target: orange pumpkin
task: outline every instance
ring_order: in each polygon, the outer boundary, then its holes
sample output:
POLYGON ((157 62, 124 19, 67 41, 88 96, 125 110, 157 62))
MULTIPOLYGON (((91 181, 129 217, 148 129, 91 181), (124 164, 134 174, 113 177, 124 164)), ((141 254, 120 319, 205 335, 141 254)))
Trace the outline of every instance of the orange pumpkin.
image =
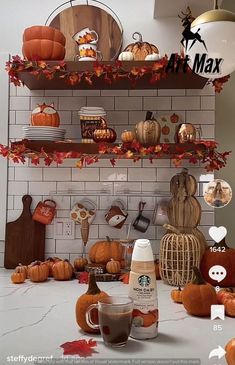
POLYGON ((198 268, 194 267, 193 269, 195 277, 193 281, 185 286, 182 295, 182 301, 185 308, 189 314, 196 316, 210 316, 211 310, 211 306, 218 303, 216 292, 213 286, 205 282, 198 268))
POLYGON ((101 126, 94 130, 92 138, 97 143, 103 143, 101 142, 110 143, 114 143, 117 137, 116 132, 111 128, 109 128, 108 129, 106 120, 103 118, 101 118, 101 126))
POLYGON ((69 280, 72 278, 73 272, 73 268, 69 261, 66 259, 64 260, 58 261, 53 265, 52 269, 52 273, 55 280, 58 280, 62 281, 69 280))
POLYGON ((121 135, 121 139, 123 143, 129 143, 133 142, 133 141, 135 138, 135 132, 126 130, 124 131, 123 131, 121 135))
POLYGON ((23 283, 25 281, 26 277, 26 273, 22 271, 21 272, 21 268, 19 269, 16 268, 16 271, 11 275, 11 279, 12 283, 17 284, 23 283))
POLYGON ((146 327, 148 327, 154 324, 158 321, 158 311, 156 310, 148 311, 148 313, 144 313, 137 309, 134 309, 133 312, 133 322, 137 324, 137 321, 141 326, 146 327))
POLYGON ((91 262, 94 263, 100 264, 104 264, 106 265, 107 263, 111 258, 117 261, 122 261, 123 253, 123 247, 120 243, 119 241, 111 241, 107 236, 107 240, 99 241, 94 244, 91 248, 89 252, 89 257, 91 262))
POLYGON ((19 265, 16 267, 15 272, 20 273, 24 273, 25 275, 26 278, 27 276, 27 270, 28 272, 27 267, 28 266, 22 265, 20 262, 19 265))
POLYGON ((25 29, 23 36, 23 43, 22 52, 24 57, 29 60, 37 59, 44 60, 60 60, 64 59, 65 55, 65 38, 63 34, 58 30, 51 27, 45 26, 34 26, 29 28, 25 29))
POLYGON ((31 125, 34 126, 42 126, 59 127, 60 123, 60 118, 58 113, 55 109, 53 103, 49 105, 48 105, 44 103, 42 105, 38 104, 36 108, 32 111, 31 118, 31 125))
POLYGON ((106 264, 106 269, 108 273, 113 274, 115 274, 120 273, 121 267, 121 266, 120 262, 112 259, 106 264))
POLYGON ((145 60, 146 56, 150 55, 154 53, 159 54, 159 52, 158 48, 154 45, 147 42, 144 42, 141 33, 137 32, 136 32, 134 34, 133 32, 132 38, 135 40, 137 40, 137 42, 130 44, 125 48, 123 52, 132 52, 134 56, 134 60, 136 61, 145 60), (136 39, 136 34, 139 37, 137 38, 136 39))
POLYGON ((171 293, 171 298, 174 302, 182 304, 182 292, 183 292, 180 286, 178 287, 180 288, 172 290, 171 293))
POLYGON ((231 288, 232 289, 228 288, 227 289, 223 289, 218 292, 217 295, 217 296, 219 303, 224 305, 225 307, 225 311, 228 316, 235 317, 235 290, 231 288))
POLYGON ((225 357, 226 357, 227 364, 230 365, 235 365, 235 338, 234 338, 230 340, 227 344, 225 348, 226 353, 225 357))
MULTIPOLYGON (((78 298, 75 309, 76 319, 77 323, 82 330, 89 333, 99 333, 99 330, 94 329, 88 326, 87 322, 86 321, 86 312, 88 308, 90 305, 98 303, 98 301, 104 298, 108 297, 108 294, 100 290, 97 285, 94 274, 90 272, 89 277, 89 284, 87 292, 78 298)), ((98 323, 98 313, 97 309, 94 309, 91 313, 91 318, 94 323, 98 323)))
POLYGON ((57 257, 50 257, 44 262, 48 265, 49 271, 49 277, 52 277, 53 276, 52 269, 53 265, 57 262, 62 260, 61 259, 57 257))
POLYGON ((48 279, 49 271, 48 265, 46 263, 38 261, 33 262, 35 263, 30 264, 28 271, 28 275, 30 280, 33 282, 43 282, 47 280, 48 279))
POLYGON ((74 267, 76 271, 84 271, 85 267, 88 263, 88 260, 86 258, 80 257, 78 259, 77 257, 74 261, 74 267))

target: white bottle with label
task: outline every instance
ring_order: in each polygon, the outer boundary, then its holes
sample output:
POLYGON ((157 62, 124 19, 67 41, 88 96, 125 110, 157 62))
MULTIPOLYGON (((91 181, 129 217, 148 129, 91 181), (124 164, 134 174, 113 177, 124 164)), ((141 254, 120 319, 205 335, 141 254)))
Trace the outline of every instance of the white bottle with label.
POLYGON ((132 256, 131 268, 129 284, 129 295, 134 301, 133 319, 131 332, 130 336, 136 339, 146 339, 155 338, 158 333, 158 314, 157 291, 154 259, 150 241, 146 239, 140 239, 136 240, 132 256))

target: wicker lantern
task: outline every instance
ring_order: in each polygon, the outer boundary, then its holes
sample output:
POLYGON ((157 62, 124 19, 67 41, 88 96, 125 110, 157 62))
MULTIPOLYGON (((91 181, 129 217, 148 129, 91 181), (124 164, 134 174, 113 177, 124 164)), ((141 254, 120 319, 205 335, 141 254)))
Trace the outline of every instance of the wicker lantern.
POLYGON ((162 280, 174 286, 183 286, 192 281, 194 275, 193 270, 193 266, 199 267, 200 263, 201 249, 200 243, 197 237, 193 234, 188 234, 182 233, 176 228, 167 224, 163 226, 170 232, 166 233, 161 240, 160 247, 160 273, 162 280))

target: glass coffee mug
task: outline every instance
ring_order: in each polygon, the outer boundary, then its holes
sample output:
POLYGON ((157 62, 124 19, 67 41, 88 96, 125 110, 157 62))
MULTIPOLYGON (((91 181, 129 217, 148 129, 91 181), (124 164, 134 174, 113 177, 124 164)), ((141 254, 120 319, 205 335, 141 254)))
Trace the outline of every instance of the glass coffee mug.
POLYGON ((94 304, 89 307, 86 313, 86 319, 87 323, 91 328, 96 329, 100 329, 101 334, 103 338, 105 344, 112 347, 121 347, 126 345, 131 329, 132 320, 133 304, 133 300, 129 297, 121 297, 109 296, 98 301, 98 304, 94 304), (99 325, 95 324, 92 320, 92 313, 91 313, 93 309, 98 309, 98 313, 99 325))

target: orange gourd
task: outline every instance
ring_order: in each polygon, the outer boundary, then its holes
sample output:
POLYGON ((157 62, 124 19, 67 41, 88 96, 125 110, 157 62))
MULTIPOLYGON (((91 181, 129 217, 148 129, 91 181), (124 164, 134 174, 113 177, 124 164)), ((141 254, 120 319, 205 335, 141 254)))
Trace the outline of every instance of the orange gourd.
POLYGON ((171 293, 171 298, 174 302, 182 304, 182 294, 183 292, 180 286, 178 287, 180 288, 172 290, 171 293))
POLYGON ((107 263, 111 258, 117 261, 122 261, 123 255, 123 248, 119 241, 111 241, 107 236, 107 240, 99 241, 94 244, 91 248, 89 252, 89 257, 91 262, 94 263, 100 264, 104 264, 106 265, 107 263))
POLYGON ((225 348, 226 353, 225 357, 226 357, 227 364, 230 365, 235 365, 235 338, 234 338, 230 340, 227 344, 225 348))
POLYGON ((72 278, 73 272, 73 268, 69 261, 66 259, 64 260, 58 261, 53 265, 52 269, 52 273, 55 280, 64 281, 69 280, 72 278))
POLYGON ((214 288, 211 284, 205 282, 198 268, 195 267, 193 268, 195 277, 193 281, 185 286, 182 295, 182 301, 185 308, 189 314, 196 316, 210 316, 211 310, 211 306, 218 303, 216 292, 214 288))
POLYGON ((42 60, 60 60, 64 59, 65 55, 65 38, 63 34, 58 30, 54 28, 46 26, 34 26, 29 28, 25 29, 23 36, 23 43, 22 52, 24 57, 29 60, 37 59, 42 60))
POLYGON ((25 271, 22 271, 22 267, 18 266, 15 271, 11 276, 11 279, 12 283, 17 284, 23 283, 25 280, 27 275, 25 271))
MULTIPOLYGON (((84 331, 90 333, 99 333, 99 330, 93 329, 89 327, 86 321, 86 312, 88 308, 90 305, 98 303, 98 301, 104 298, 108 297, 108 294, 100 290, 97 285, 94 274, 90 272, 89 277, 89 284, 88 289, 86 293, 79 297, 76 303, 75 313, 78 326, 84 331)), ((98 313, 97 309, 93 309, 91 313, 92 320, 94 323, 98 323, 98 313)))
POLYGON ((121 135, 121 139, 123 143, 129 143, 133 142, 133 141, 135 138, 135 132, 126 130, 124 131, 123 131, 121 135))
POLYGON ((120 273, 121 269, 121 265, 120 262, 112 259, 106 264, 106 269, 108 273, 113 274, 115 274, 120 273))
POLYGON ((74 267, 76 271, 84 271, 85 267, 88 263, 88 260, 86 258, 80 257, 78 259, 77 257, 74 261, 74 267))
POLYGON ((31 125, 34 126, 44 126, 55 127, 59 127, 60 123, 60 118, 58 113, 55 109, 53 103, 49 105, 48 105, 44 103, 42 105, 38 104, 36 108, 32 111, 31 118, 31 125))
POLYGON ((145 327, 148 327, 154 324, 158 321, 158 310, 155 310, 149 311, 146 313, 144 313, 137 309, 134 309, 133 312, 133 322, 137 324, 138 322, 141 326, 145 327))
POLYGON ((28 269, 28 275, 30 280, 34 282, 43 282, 47 280, 48 279, 49 271, 48 265, 46 263, 38 261, 36 261, 30 265, 28 269))
POLYGON ((52 277, 53 276, 52 269, 53 265, 57 262, 62 260, 61 259, 57 257, 50 257, 44 262, 48 265, 49 271, 49 277, 52 277))

